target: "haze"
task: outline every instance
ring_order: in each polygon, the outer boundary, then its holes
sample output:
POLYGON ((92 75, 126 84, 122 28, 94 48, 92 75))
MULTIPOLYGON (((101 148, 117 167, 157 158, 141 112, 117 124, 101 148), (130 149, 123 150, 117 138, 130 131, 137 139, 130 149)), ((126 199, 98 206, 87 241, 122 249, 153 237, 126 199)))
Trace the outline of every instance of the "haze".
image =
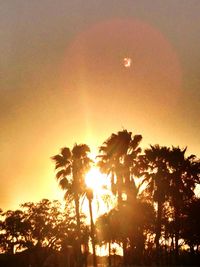
POLYGON ((58 153, 60 148, 64 146, 72 147, 74 143, 87 143, 94 152, 111 133, 126 128, 134 134, 140 133, 143 137, 142 147, 152 144, 188 146, 188 152, 200 156, 200 148, 199 144, 200 128, 199 118, 200 114, 200 53, 199 49, 200 37, 200 0, 147 1, 83 1, 47 1, 2 1, 0 12, 1 21, 0 26, 1 77, 0 90, 0 138, 1 142, 0 157, 0 207, 4 209, 12 208, 25 201, 37 201, 43 198, 61 198, 55 178, 54 167, 49 157, 58 153), (124 58, 131 58, 131 64, 129 68, 124 67, 124 58))

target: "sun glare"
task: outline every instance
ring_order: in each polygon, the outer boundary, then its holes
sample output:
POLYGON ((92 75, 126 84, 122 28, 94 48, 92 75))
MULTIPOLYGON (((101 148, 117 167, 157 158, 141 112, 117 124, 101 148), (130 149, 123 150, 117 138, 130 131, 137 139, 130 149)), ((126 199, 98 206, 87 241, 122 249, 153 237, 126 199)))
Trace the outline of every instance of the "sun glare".
MULTIPOLYGON (((92 167, 86 175, 85 180, 87 187, 93 190, 94 196, 92 204, 93 208, 93 217, 94 221, 102 214, 109 211, 112 208, 116 205, 115 201, 115 197, 112 193, 110 189, 111 186, 110 181, 110 177, 105 174, 101 173, 101 171, 96 167, 92 167)), ((82 206, 83 211, 89 219, 88 206, 87 199, 85 199, 82 206)))
POLYGON ((94 167, 89 170, 89 171, 86 175, 85 179, 86 185, 90 188, 95 192, 100 194, 101 191, 109 186, 109 181, 106 175, 101 173, 99 169, 95 167, 94 167))

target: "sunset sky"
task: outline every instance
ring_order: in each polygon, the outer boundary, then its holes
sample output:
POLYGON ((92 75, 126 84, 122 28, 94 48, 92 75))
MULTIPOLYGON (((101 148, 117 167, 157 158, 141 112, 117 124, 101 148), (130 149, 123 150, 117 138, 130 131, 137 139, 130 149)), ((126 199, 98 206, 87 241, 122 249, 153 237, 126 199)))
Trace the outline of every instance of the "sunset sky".
POLYGON ((95 151, 111 133, 125 128, 137 135, 139 133, 143 135, 142 147, 152 144, 188 146, 188 152, 200 156, 200 48, 200 0, 142 0, 138 1, 78 0, 40 1, 8 0, 1 1, 0 14, 0 131, 0 209, 17 208, 18 204, 27 201, 38 201, 44 198, 59 198, 60 191, 55 180, 54 165, 50 157, 58 153, 61 147, 66 146, 72 147, 75 142, 88 144, 95 151), (124 67, 124 58, 131 58, 130 67, 124 67))

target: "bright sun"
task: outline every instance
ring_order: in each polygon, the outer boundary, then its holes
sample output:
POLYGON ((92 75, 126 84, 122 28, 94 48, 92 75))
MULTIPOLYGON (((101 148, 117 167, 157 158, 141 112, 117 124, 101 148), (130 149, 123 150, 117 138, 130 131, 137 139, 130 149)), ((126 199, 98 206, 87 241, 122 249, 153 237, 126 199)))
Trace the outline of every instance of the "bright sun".
POLYGON ((109 182, 108 177, 104 174, 102 174, 98 168, 94 167, 92 167, 86 175, 85 180, 87 186, 92 189, 95 193, 100 194, 101 194, 101 191, 106 188, 109 187, 109 182))
MULTIPOLYGON (((105 174, 102 174, 98 168, 96 167, 92 167, 86 175, 85 178, 86 185, 93 190, 94 196, 92 204, 93 209, 93 213, 94 221, 100 215, 108 211, 115 206, 115 198, 112 193, 110 189, 111 187, 110 181, 110 177, 105 174)), ((87 200, 86 198, 82 205, 83 211, 88 217, 89 219, 88 209, 88 205, 87 200)))

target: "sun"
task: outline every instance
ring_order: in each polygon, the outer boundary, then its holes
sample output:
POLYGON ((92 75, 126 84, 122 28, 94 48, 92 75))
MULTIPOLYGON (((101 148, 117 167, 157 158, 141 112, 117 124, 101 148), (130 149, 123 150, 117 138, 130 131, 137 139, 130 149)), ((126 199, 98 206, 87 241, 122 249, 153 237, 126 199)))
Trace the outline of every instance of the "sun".
POLYGON ((85 182, 87 186, 88 187, 94 191, 94 193, 96 193, 100 194, 102 191, 103 190, 109 187, 110 185, 109 179, 108 179, 107 175, 104 174, 100 172, 100 170, 96 167, 92 167, 88 172, 85 177, 85 182))
MULTIPOLYGON (((92 204, 93 210, 93 217, 94 221, 102 214, 108 212, 116 205, 116 199, 114 195, 112 194, 111 187, 110 177, 105 174, 101 173, 102 172, 98 168, 94 166, 88 172, 85 177, 85 182, 87 187, 93 190, 94 197, 93 198, 92 204)), ((88 205, 88 201, 86 197, 84 201, 83 200, 82 210, 86 215, 86 216, 89 220, 88 205)))

